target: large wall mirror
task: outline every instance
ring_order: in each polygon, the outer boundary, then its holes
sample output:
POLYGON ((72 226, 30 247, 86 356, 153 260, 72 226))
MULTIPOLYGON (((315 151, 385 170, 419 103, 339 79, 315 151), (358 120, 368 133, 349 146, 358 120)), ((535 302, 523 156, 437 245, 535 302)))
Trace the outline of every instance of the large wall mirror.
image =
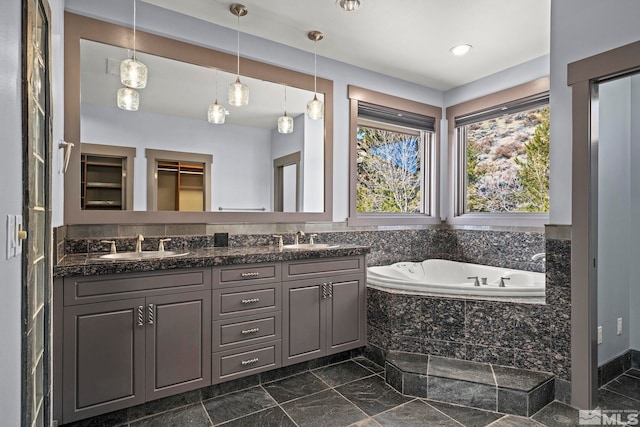
POLYGON ((249 106, 232 107, 226 102, 228 84, 235 81, 236 56, 139 31, 136 35, 137 58, 149 68, 147 88, 139 89, 140 102, 138 111, 125 111, 117 107, 116 94, 120 87, 119 66, 121 61, 131 56, 132 32, 129 28, 69 13, 65 17, 65 140, 75 144, 65 177, 65 224, 189 222, 207 223, 331 221, 332 205, 332 81, 318 78, 318 96, 325 104, 324 120, 310 120, 305 114, 306 103, 313 98, 313 76, 242 58, 240 62, 241 79, 250 89, 249 106), (90 157, 84 152, 103 145, 106 153, 123 148, 134 149, 135 157, 123 163, 130 170, 123 170, 122 190, 103 187, 119 180, 108 179, 113 159, 90 157), (229 111, 222 125, 207 122, 207 108, 216 99, 229 111), (294 174, 282 184, 279 160, 292 155, 299 156, 294 174), (277 119, 285 109, 294 120, 293 133, 278 133, 277 119), (85 173, 89 157, 95 163, 94 170, 106 170, 105 175, 85 173), (104 195, 105 200, 86 200, 86 194, 104 195), (123 204, 109 200, 111 193, 123 204))

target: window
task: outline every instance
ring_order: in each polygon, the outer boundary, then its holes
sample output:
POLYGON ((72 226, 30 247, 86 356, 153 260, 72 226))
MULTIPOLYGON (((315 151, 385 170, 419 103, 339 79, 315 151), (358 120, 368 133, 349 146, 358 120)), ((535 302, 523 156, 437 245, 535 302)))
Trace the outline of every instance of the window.
POLYGON ((435 217, 437 210, 437 149, 436 126, 442 113, 440 108, 350 86, 349 95, 351 102, 351 166, 350 225, 390 225, 421 224, 439 222, 435 217))
POLYGON ((483 223, 501 225, 542 225, 548 217, 549 203, 549 116, 548 79, 543 79, 446 109, 450 128, 453 201, 452 206, 454 217, 452 222, 483 223))

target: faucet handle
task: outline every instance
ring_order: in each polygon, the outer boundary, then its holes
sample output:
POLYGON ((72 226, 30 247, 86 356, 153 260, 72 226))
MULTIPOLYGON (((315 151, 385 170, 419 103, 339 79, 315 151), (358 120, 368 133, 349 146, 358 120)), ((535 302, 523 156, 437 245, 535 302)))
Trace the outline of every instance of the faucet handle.
POLYGON ((309 237, 309 244, 313 245, 314 243, 314 238, 318 236, 318 234, 314 233, 315 234, 310 234, 309 237))
POLYGON ((480 286, 479 277, 477 276, 470 276, 466 278, 469 279, 475 279, 474 282, 474 286, 478 287, 480 286))
POLYGON ((115 241, 111 240, 101 240, 101 243, 105 243, 110 244, 110 254, 115 254, 116 252, 116 250, 115 241))
POLYGON ((283 249, 283 236, 281 235, 273 235, 271 236, 278 239, 278 247, 279 249, 283 249))
POLYGON ((166 239, 161 239, 159 240, 159 244, 158 251, 160 252, 164 252, 165 249, 164 244, 166 242, 171 241, 171 238, 164 238, 166 239))
POLYGON ((501 276, 500 281, 499 287, 506 287, 504 282, 505 280, 509 280, 512 278, 508 277, 502 277, 501 276))

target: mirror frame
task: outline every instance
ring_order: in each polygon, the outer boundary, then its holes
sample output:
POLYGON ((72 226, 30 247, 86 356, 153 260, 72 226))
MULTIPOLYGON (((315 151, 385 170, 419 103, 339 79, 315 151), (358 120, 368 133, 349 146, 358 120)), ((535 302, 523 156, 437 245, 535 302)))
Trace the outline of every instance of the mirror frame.
MULTIPOLYGON (((317 91, 324 94, 325 109, 324 122, 324 212, 315 213, 293 212, 213 212, 134 211, 89 211, 80 209, 80 84, 81 80, 80 59, 80 41, 84 39, 130 49, 133 42, 133 29, 71 13, 65 11, 64 64, 64 140, 75 144, 64 180, 64 224, 123 224, 168 223, 267 223, 332 221, 333 206, 333 81, 317 77, 317 91)), ((205 67, 218 69, 235 73, 237 56, 212 49, 136 30, 136 50, 142 52, 205 67)), ((240 57, 241 68, 245 76, 313 91, 314 76, 249 59, 240 57)), ((141 174, 145 171, 134 171, 141 174)))

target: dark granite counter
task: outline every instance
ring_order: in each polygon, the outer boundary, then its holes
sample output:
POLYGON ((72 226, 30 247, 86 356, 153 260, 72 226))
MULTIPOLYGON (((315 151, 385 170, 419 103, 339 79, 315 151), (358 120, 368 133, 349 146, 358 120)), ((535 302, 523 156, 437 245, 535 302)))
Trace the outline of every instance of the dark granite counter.
POLYGON ((215 247, 188 249, 188 254, 184 256, 148 259, 112 260, 99 258, 106 253, 71 254, 64 256, 53 269, 54 278, 74 276, 85 276, 173 269, 207 267, 221 265, 243 264, 325 258, 362 255, 369 253, 371 247, 356 245, 341 245, 335 248, 312 249, 281 250, 274 246, 234 247, 215 247))

